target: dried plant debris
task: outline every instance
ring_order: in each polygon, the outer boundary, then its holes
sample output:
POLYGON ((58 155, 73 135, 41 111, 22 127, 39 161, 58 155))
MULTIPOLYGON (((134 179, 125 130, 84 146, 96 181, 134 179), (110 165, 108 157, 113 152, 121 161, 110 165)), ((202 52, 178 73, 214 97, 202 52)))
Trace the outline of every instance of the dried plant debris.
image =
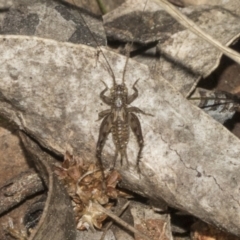
MULTIPOLYGON (((151 208, 150 207, 136 202, 132 202, 131 205, 130 210, 132 215, 134 219, 134 224, 137 229, 143 233, 144 233, 149 236, 152 240, 171 240, 173 239, 171 231, 170 222, 170 215, 168 214, 160 214, 156 212, 151 208)), ((136 236, 135 239, 138 240, 142 240, 141 236, 136 236)))
POLYGON ((15 1, 13 7, 8 11, 1 13, 2 20, 0 28, 1 34, 7 34, 22 35, 35 36, 58 40, 59 41, 66 41, 84 44, 96 47, 96 43, 92 37, 93 34, 100 45, 106 45, 106 38, 102 22, 98 18, 81 11, 81 10, 69 5, 61 3, 61 1, 53 1, 43 0, 35 1, 28 0, 24 1, 15 1), (83 17, 92 33, 91 35, 83 20, 83 17))
POLYGON ((117 184, 121 178, 118 172, 114 170, 112 171, 106 170, 104 174, 106 178, 103 181, 101 171, 99 167, 94 164, 85 164, 81 158, 72 155, 67 151, 62 166, 57 166, 55 171, 59 178, 63 181, 70 196, 72 200, 73 205, 77 223, 77 229, 81 230, 88 229, 94 230, 94 228, 101 229, 103 221, 107 218, 107 215, 94 206, 93 202, 100 204, 109 210, 113 205, 115 203, 111 200, 115 200, 119 197, 129 197, 129 195, 117 189, 116 188, 117 184))
MULTIPOLYGON (((139 93, 136 103, 142 110, 154 115, 154 117, 140 118, 145 144, 140 164, 141 174, 136 172, 137 146, 136 139, 130 134, 128 149, 129 165, 120 166, 120 160, 116 164, 116 168, 121 174, 125 188, 156 201, 164 200, 171 206, 191 213, 201 219, 219 226, 235 234, 240 234, 239 201, 239 162, 238 157, 240 153, 239 140, 221 125, 194 106, 179 93, 163 78, 153 79, 149 77, 149 71, 146 66, 129 59, 126 74, 125 82, 129 90, 139 77, 137 86, 139 93)), ((57 154, 64 154, 67 144, 71 145, 76 155, 83 156, 88 162, 95 161, 95 152, 100 123, 96 123, 97 113, 107 108, 101 103, 99 95, 104 86, 100 89, 102 78, 108 86, 113 86, 113 80, 106 68, 106 62, 101 53, 96 61, 96 50, 87 46, 64 43, 44 39, 19 36, 5 36, 0 39, 1 66, 0 97, 0 112, 22 129, 29 133, 44 147, 57 154)), ((113 69, 117 82, 121 82, 126 58, 104 50, 105 55, 113 69)), ((110 137, 106 142, 103 152, 104 156, 103 162, 105 166, 111 166, 114 155, 114 145, 110 137)))
POLYGON ((17 240, 27 240, 29 236, 28 235, 26 229, 22 229, 20 230, 15 228, 13 222, 11 218, 9 218, 8 226, 5 229, 6 235, 8 235, 17 240))
POLYGON ((230 233, 223 232, 219 229, 201 221, 198 221, 192 225, 191 240, 239 240, 240 238, 229 234, 230 233))
POLYGON ((190 101, 202 109, 208 114, 212 117, 219 122, 223 124, 223 123, 232 118, 235 113, 235 112, 240 110, 240 99, 238 95, 229 93, 227 92, 217 90, 215 91, 211 91, 200 88, 196 88, 195 92, 189 99, 190 101))
MULTIPOLYGON (((152 239, 146 236, 150 235, 146 231, 142 234, 143 229, 139 227, 134 228, 119 218, 109 210, 113 207, 115 200, 120 197, 131 197, 130 195, 121 191, 116 188, 118 182, 121 178, 118 172, 114 170, 112 171, 106 170, 104 174, 106 177, 103 184, 102 174, 100 169, 94 164, 84 164, 83 159, 73 156, 67 150, 62 166, 56 166, 55 172, 64 184, 71 198, 75 214, 78 230, 89 230, 95 231, 95 229, 101 229, 103 223, 108 216, 125 228, 136 234, 137 239, 152 239)), ((151 235, 153 232, 151 228, 151 235)), ((154 229, 156 226, 152 226, 154 229)), ((165 233, 164 229, 163 236, 165 233)))
MULTIPOLYGON (((8 222, 3 224, 4 229, 5 233, 6 236, 10 236, 14 238, 14 239, 23 240, 28 239, 35 230, 41 218, 45 206, 47 195, 48 194, 44 194, 36 197, 37 198, 32 199, 31 204, 28 203, 28 207, 24 213, 24 217, 23 217, 19 215, 19 223, 15 224, 14 225, 14 220, 10 217, 8 218, 8 222)), ((16 223, 16 218, 15 221, 16 223)))

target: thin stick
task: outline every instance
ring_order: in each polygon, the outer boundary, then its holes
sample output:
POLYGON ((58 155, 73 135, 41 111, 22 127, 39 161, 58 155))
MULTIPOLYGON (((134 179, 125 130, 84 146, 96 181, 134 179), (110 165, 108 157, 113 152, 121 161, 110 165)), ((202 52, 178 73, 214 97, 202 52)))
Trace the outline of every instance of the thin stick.
MULTIPOLYGON (((126 209, 129 205, 130 201, 127 201, 124 206, 120 209, 121 210, 117 212, 116 215, 120 217, 122 214, 126 209)), ((114 221, 110 221, 106 227, 100 239, 100 240, 104 240, 104 238, 109 228, 112 226, 113 222, 114 221)))
POLYGON ((78 187, 79 183, 87 176, 95 172, 100 171, 102 170, 98 168, 97 169, 90 171, 86 172, 84 175, 79 178, 77 182, 76 187, 78 187))
POLYGON ((114 220, 115 222, 119 224, 126 229, 140 236, 145 239, 150 240, 151 240, 150 238, 133 227, 127 223, 117 216, 112 213, 114 212, 110 212, 112 211, 106 209, 99 204, 97 203, 92 203, 93 207, 104 213, 114 220))

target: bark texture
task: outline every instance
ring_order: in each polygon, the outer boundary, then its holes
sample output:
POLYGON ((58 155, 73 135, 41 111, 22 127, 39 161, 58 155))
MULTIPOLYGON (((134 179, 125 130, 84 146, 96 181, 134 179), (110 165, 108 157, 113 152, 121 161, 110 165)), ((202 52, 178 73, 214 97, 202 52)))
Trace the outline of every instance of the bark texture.
MULTIPOLYGON (((149 198, 158 202, 162 199, 172 206, 186 211, 208 222, 240 236, 240 205, 239 200, 240 178, 239 174, 240 166, 239 160, 240 150, 239 140, 221 125, 190 103, 164 79, 150 79, 148 67, 129 60, 125 78, 125 82, 130 94, 134 82, 139 79, 137 86, 140 96, 131 104, 155 116, 138 115, 141 123, 145 144, 140 165, 141 175, 136 172, 136 157, 139 149, 135 138, 131 132, 127 150, 130 166, 124 160, 122 168, 118 159, 117 167, 121 172, 126 187, 149 198)), ((87 161, 95 161, 95 149, 100 123, 95 121, 98 119, 97 112, 110 108, 101 102, 99 94, 104 88, 100 80, 104 80, 110 88, 113 83, 104 58, 100 55, 96 62, 96 50, 85 46, 62 43, 37 38, 5 36, 0 38, 1 70, 0 93, 0 113, 12 121, 32 136, 46 148, 58 154, 64 154, 66 149, 71 146, 76 154, 80 155, 87 161)), ((112 67, 117 82, 121 83, 126 58, 104 50, 105 56, 112 67)), ((114 146, 110 136, 103 151, 105 168, 111 166, 114 154, 114 146)))
POLYGON ((54 174, 51 165, 55 160, 49 155, 43 152, 39 146, 23 133, 21 133, 20 136, 24 146, 35 165, 40 175, 47 186, 48 190, 47 198, 43 212, 40 220, 37 226, 30 235, 29 240, 40 240, 44 239, 61 240, 76 240, 76 232, 75 221, 72 208, 70 199, 65 189, 54 174))

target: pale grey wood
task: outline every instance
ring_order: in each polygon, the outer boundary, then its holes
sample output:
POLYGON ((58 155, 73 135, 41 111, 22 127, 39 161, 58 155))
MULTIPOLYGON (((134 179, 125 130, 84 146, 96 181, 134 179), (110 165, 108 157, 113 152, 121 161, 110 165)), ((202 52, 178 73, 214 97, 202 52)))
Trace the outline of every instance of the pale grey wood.
MULTIPOLYGON (((131 104, 155 116, 139 115, 145 143, 140 166, 141 174, 136 172, 136 158, 138 147, 136 140, 131 133, 128 147, 128 156, 131 166, 126 166, 126 160, 120 167, 120 161, 117 161, 117 166, 123 177, 123 182, 127 188, 158 202, 162 199, 172 206, 183 210, 232 233, 240 236, 240 207, 239 200, 240 177, 239 172, 240 141, 221 125, 189 102, 166 81, 162 77, 157 80, 149 78, 149 71, 147 67, 134 61, 129 61, 127 68, 125 81, 130 94, 133 83, 138 79, 139 97, 131 104)), ((101 102, 99 94, 104 88, 101 79, 111 88, 113 82, 101 53, 97 59, 95 49, 89 47, 36 38, 12 36, 1 36, 0 41, 0 77, 0 114, 8 118, 33 137, 46 148, 62 156, 70 145, 75 154, 79 155, 87 161, 96 162, 95 152, 100 122, 96 122, 99 112, 110 107, 101 102)), ((121 83, 126 58, 104 50, 105 55, 114 72, 117 82, 121 83)), ((110 136, 103 151, 103 159, 105 167, 110 167, 114 154, 114 146, 110 136)))

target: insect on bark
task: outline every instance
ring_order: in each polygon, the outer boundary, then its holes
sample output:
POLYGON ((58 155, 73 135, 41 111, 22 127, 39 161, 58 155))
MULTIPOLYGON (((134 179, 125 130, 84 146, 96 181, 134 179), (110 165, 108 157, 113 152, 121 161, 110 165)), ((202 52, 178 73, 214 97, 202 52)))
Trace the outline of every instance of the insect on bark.
MULTIPOLYGON (((136 114, 143 114, 151 116, 153 115, 148 114, 136 107, 128 107, 138 96, 138 90, 136 87, 138 80, 136 80, 132 87, 134 93, 128 96, 128 90, 125 84, 125 78, 124 80, 127 65, 129 57, 127 57, 125 65, 123 71, 122 82, 121 84, 117 84, 115 76, 107 58, 101 49, 95 37, 92 33, 82 15, 81 17, 84 23, 89 31, 105 61, 107 65, 107 69, 112 78, 113 82, 113 86, 110 90, 110 96, 104 95, 109 89, 104 81, 105 88, 100 94, 100 99, 111 108, 100 112, 98 121, 102 119, 100 127, 96 150, 96 156, 103 171, 102 156, 102 152, 108 136, 111 132, 115 148, 115 153, 113 163, 113 167, 114 169, 119 153, 121 157, 121 166, 123 162, 123 158, 127 159, 126 160, 127 164, 129 164, 127 154, 127 147, 129 140, 130 132, 130 128, 136 137, 139 146, 136 163, 138 171, 140 173, 139 164, 144 144, 141 125, 139 119, 136 114)), ((144 7, 145 9, 146 3, 144 7)))
POLYGON ((115 147, 115 154, 113 164, 114 168, 119 154, 120 153, 121 158, 121 166, 124 158, 126 159, 127 164, 129 164, 127 154, 127 145, 129 140, 130 128, 136 137, 139 147, 136 164, 137 166, 138 172, 140 171, 139 164, 144 143, 140 121, 135 113, 148 115, 153 116, 146 113, 140 109, 136 107, 128 107, 138 96, 138 91, 136 87, 138 80, 135 81, 132 88, 134 90, 134 94, 128 95, 128 90, 125 84, 124 78, 128 61, 127 57, 123 73, 122 84, 116 84, 115 76, 111 74, 113 78, 113 86, 110 90, 110 96, 106 96, 105 94, 108 90, 107 86, 104 82, 105 88, 100 94, 100 97, 103 102, 111 107, 111 108, 103 111, 99 113, 99 120, 103 118, 101 125, 100 124, 99 136, 97 144, 96 156, 98 160, 102 163, 102 151, 106 141, 108 135, 112 132, 112 136, 115 147))

